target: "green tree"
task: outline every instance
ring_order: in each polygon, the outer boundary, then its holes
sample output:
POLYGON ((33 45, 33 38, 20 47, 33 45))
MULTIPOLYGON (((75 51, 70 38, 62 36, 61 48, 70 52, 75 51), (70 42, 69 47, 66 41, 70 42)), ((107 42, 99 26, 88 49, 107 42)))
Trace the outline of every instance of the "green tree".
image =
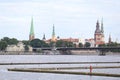
POLYGON ((30 45, 30 41, 25 40, 21 41, 25 44, 23 45, 30 45))
POLYGON ((79 43, 79 47, 83 47, 83 44, 81 43, 79 43))
POLYGON ((28 45, 26 45, 24 46, 25 50, 25 51, 29 51, 29 49, 28 45))
POLYGON ((5 50, 7 46, 7 42, 5 41, 0 41, 0 50, 3 51, 5 50))
POLYGON ((58 40, 56 43, 56 47, 74 47, 74 44, 71 42, 64 41, 62 40, 58 40))
POLYGON ((116 47, 120 46, 118 43, 114 42, 110 43, 108 43, 107 46, 110 47, 116 47))
POLYGON ((73 44, 73 42, 66 42, 68 48, 69 47, 76 47, 76 44, 73 44))
POLYGON ((12 39, 7 37, 3 37, 5 38, 1 39, 1 41, 6 41, 8 45, 10 45, 17 44, 19 41, 17 39, 13 38, 12 39))
POLYGON ((86 42, 85 45, 85 47, 90 47, 92 45, 88 42, 86 42))
POLYGON ((11 39, 7 37, 3 37, 5 38, 1 39, 1 41, 6 41, 8 43, 10 40, 11 39))
POLYGON ((107 45, 105 44, 101 44, 97 47, 107 47, 107 45))
MULTIPOLYGON (((113 43, 109 43, 108 42, 107 47, 120 47, 120 44, 119 44, 115 42, 111 42, 113 43)), ((120 52, 120 50, 118 49, 112 49, 114 50, 110 50, 108 51, 115 52, 120 52)))
MULTIPOLYGON (((119 44, 115 42, 110 42, 112 43, 102 44, 98 46, 100 47, 120 47, 120 44, 119 44)), ((120 50, 118 49, 111 49, 107 51, 116 52, 120 52, 120 50)))
POLYGON ((64 41, 60 40, 59 39, 56 43, 56 47, 64 47, 64 41))
POLYGON ((43 41, 39 39, 35 39, 31 41, 30 40, 30 45, 35 48, 44 47, 48 47, 48 44, 47 44, 43 41))
POLYGON ((49 44, 49 47, 53 47, 54 42, 51 41, 49 44))
POLYGON ((17 44, 19 41, 17 39, 13 38, 9 40, 8 44, 10 45, 17 44))

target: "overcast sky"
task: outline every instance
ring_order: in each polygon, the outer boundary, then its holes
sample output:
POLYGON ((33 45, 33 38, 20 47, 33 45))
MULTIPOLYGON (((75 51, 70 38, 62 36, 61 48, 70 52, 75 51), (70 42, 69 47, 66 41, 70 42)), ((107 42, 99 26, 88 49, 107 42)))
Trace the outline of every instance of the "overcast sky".
POLYGON ((12 38, 16 38, 19 40, 28 40, 29 38, 30 27, 31 21, 31 17, 33 17, 34 25, 35 37, 38 38, 42 39, 44 33, 46 36, 46 38, 51 38, 53 23, 55 26, 55 30, 56 36, 60 36, 60 38, 67 38, 71 37, 76 38, 81 38, 86 39, 93 38, 96 26, 96 23, 98 19, 101 24, 101 20, 103 17, 103 22, 105 34, 105 39, 107 43, 107 41, 110 33, 114 42, 117 38, 119 42, 120 40, 120 0, 0 0, 0 38, 2 38, 6 36, 12 38))

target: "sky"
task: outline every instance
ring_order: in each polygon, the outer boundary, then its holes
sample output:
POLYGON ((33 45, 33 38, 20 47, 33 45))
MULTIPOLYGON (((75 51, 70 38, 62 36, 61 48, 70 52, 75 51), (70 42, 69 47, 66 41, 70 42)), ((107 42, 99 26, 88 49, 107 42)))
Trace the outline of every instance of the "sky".
POLYGON ((120 42, 120 8, 120 0, 0 0, 0 39, 4 37, 16 38, 19 40, 27 40, 29 39, 29 35, 31 23, 31 19, 33 16, 33 18, 35 37, 41 39, 43 38, 43 34, 45 34, 47 39, 51 38, 53 25, 54 23, 55 29, 55 34, 61 38, 71 38, 69 37, 76 38, 80 38, 85 39, 94 38, 94 34, 96 27, 96 23, 98 19, 101 24, 101 20, 103 19, 104 32, 105 36, 105 40, 107 43, 109 36, 109 34, 111 34, 112 40, 120 42))

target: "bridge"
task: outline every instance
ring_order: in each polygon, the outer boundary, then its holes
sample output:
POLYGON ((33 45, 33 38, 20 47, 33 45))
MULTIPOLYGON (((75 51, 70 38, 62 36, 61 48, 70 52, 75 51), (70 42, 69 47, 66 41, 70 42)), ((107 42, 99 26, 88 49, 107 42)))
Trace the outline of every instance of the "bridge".
POLYGON ((40 50, 56 50, 63 51, 76 50, 95 50, 100 52, 100 55, 105 55, 106 52, 113 50, 119 50, 120 52, 120 47, 91 47, 81 48, 67 47, 58 47, 54 48, 50 47, 45 47, 41 48, 33 48, 33 51, 35 51, 39 49, 40 50))

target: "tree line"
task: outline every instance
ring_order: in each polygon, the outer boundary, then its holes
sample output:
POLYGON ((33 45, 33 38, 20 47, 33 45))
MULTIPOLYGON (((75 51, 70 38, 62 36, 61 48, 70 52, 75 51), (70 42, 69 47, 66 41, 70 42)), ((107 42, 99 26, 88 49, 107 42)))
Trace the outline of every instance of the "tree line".
POLYGON ((16 45, 19 41, 17 39, 13 38, 4 37, 4 38, 0 40, 0 49, 1 51, 5 50, 8 45, 14 45, 12 44, 16 45))
MULTIPOLYGON (((99 47, 120 47, 120 43, 114 42, 110 42, 112 43, 108 43, 99 45, 99 47)), ((120 52, 120 49, 113 49, 112 51, 112 49, 108 51, 113 52, 120 52)))
MULTIPOLYGON (((35 39, 30 41, 29 40, 25 40, 21 41, 23 42, 25 46, 25 50, 29 50, 28 49, 29 44, 30 46, 35 48, 46 47, 52 47, 54 43, 54 42, 51 41, 50 43, 46 43, 45 41, 39 39, 35 39)), ((15 38, 13 38, 5 37, 1 39, 0 42, 0 51, 5 51, 6 47, 9 45, 17 45, 19 41, 20 40, 18 40, 15 38)), ((72 42, 65 41, 61 40, 57 40, 57 42, 55 44, 56 47, 76 47, 76 46, 77 45, 72 42)), ((90 43, 87 42, 85 45, 85 47, 90 47, 90 43)), ((77 47, 84 47, 82 43, 79 43, 79 45, 77 47)))
MULTIPOLYGON (((30 41, 29 40, 25 40, 21 41, 23 42, 25 46, 24 45, 26 52, 29 48, 28 49, 29 44, 30 46, 35 48, 46 47, 52 47, 54 43, 54 42, 51 41, 50 43, 46 43, 45 41, 38 39, 34 39, 30 41)), ((57 40, 55 43, 55 47, 89 47, 92 45, 88 42, 87 42, 84 44, 81 43, 77 44, 77 45, 72 42, 65 41, 61 40, 57 40)), ((0 51, 5 51, 6 47, 9 45, 18 45, 16 44, 20 41, 15 38, 13 38, 5 37, 1 39, 0 42, 0 51)), ((120 44, 119 44, 115 42, 111 42, 111 43, 104 44, 97 46, 100 47, 119 47, 120 45, 120 44)), ((110 50, 115 52, 116 50, 115 51, 113 50, 110 50)), ((118 51, 120 52, 120 50, 117 50, 118 51)))
POLYGON ((89 42, 86 42, 84 46, 82 43, 80 43, 77 45, 72 42, 60 40, 55 41, 57 42, 52 42, 52 40, 50 43, 46 43, 45 41, 39 39, 35 39, 31 41, 30 40, 30 44, 31 46, 36 48, 41 47, 52 47, 54 43, 55 43, 55 47, 90 47, 91 46, 89 42))

